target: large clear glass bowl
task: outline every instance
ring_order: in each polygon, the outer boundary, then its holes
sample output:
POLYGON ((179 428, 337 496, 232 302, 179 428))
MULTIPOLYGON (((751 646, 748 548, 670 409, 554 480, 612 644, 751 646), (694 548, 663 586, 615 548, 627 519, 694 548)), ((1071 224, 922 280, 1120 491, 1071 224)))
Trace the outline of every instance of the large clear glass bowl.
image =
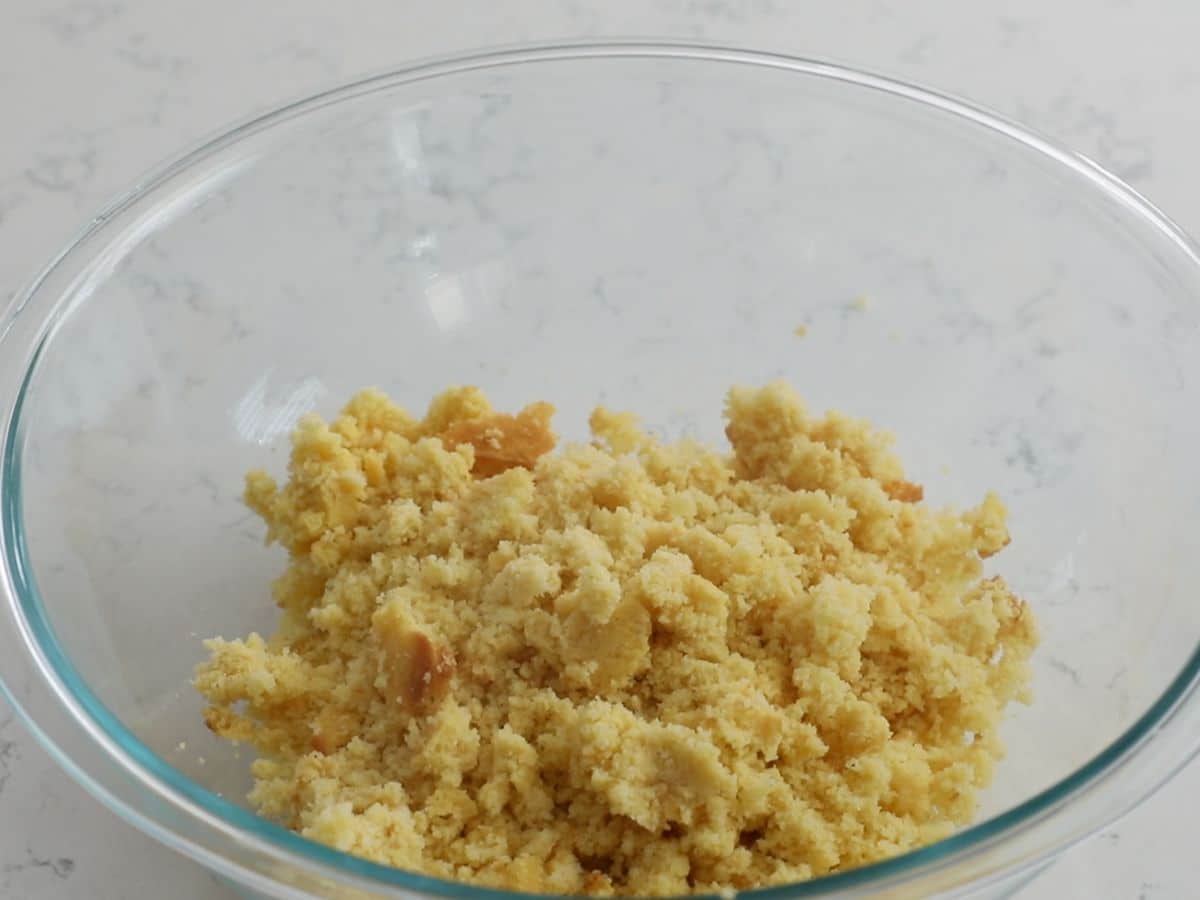
POLYGON ((1200 263, 1195 245, 1130 189, 1090 163, 996 117, 941 95, 833 65, 725 49, 629 43, 526 48, 430 62, 351 84, 246 123, 159 170, 94 218, 21 296, 0 326, 3 611, 0 615, 0 673, 8 697, 69 773, 125 818, 246 888, 270 896, 503 898, 506 894, 438 881, 352 858, 257 818, 246 806, 247 756, 207 734, 189 680, 204 637, 272 627, 268 584, 284 562, 238 499, 245 469, 283 469, 289 428, 305 410, 332 412, 354 389, 375 384, 417 411, 447 383, 477 382, 504 408, 543 398, 557 404, 566 436, 583 437, 585 413, 597 402, 636 409, 661 433, 721 441, 721 395, 731 383, 789 378, 816 408, 836 407, 888 427, 932 503, 966 504, 994 487, 1010 504, 1013 544, 995 563, 1035 608, 1045 637, 1035 661, 1035 704, 1014 711, 1003 730, 1009 750, 977 824, 940 843, 870 867, 755 894, 772 899, 880 892, 889 897, 1009 890, 1064 848, 1130 808, 1175 772, 1200 744, 1197 674, 1200 492, 1200 263))

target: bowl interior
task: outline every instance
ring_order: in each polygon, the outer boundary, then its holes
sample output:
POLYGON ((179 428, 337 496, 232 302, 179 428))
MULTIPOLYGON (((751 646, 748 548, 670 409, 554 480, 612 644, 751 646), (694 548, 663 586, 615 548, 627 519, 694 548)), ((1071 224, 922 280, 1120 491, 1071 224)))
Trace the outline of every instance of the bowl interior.
POLYGON ((1010 753, 984 803, 986 816, 1006 810, 1080 768, 1140 717, 1182 667, 1200 635, 1200 565, 1191 531, 1200 506, 1194 397, 1200 382, 1200 285, 1185 256, 1134 210, 1024 144, 926 104, 831 78, 729 62, 636 57, 544 60, 377 87, 249 133, 176 174, 106 235, 67 297, 28 382, 22 416, 24 527, 32 570, 56 637, 87 686, 149 749, 207 788, 239 803, 248 785, 246 753, 213 740, 188 683, 204 637, 271 630, 274 614, 267 587, 284 563, 239 499, 244 471, 260 466, 282 475, 291 425, 309 409, 331 414, 356 389, 375 384, 415 412, 448 383, 479 383, 501 408, 546 398, 558 406, 560 432, 579 439, 595 403, 632 409, 661 434, 722 441, 721 398, 730 384, 788 378, 816 409, 837 408, 894 430, 900 452, 932 503, 966 505, 994 488, 1010 506, 1013 544, 992 562, 1034 605, 1042 627, 1033 706, 1014 710, 1004 732, 1010 753))

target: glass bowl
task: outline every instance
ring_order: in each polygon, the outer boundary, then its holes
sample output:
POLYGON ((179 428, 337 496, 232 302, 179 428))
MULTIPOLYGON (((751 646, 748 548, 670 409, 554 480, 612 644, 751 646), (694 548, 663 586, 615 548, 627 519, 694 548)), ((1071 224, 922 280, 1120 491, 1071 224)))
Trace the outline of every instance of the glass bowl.
POLYGON ((627 42, 514 49, 422 63, 329 91, 246 123, 152 174, 94 218, 19 298, 0 326, 3 611, 0 615, 0 671, 7 696, 66 770, 122 817, 252 892, 273 896, 500 898, 510 896, 375 865, 308 841, 254 815, 244 803, 248 760, 207 733, 189 680, 204 636, 271 628, 268 584, 284 562, 239 500, 244 470, 283 468, 289 429, 304 411, 331 413, 357 388, 376 384, 412 410, 448 383, 479 383, 502 409, 549 399, 567 438, 583 438, 585 413, 598 402, 636 410, 659 434, 720 441, 722 392, 733 383, 788 378, 815 408, 839 408, 895 431, 902 457, 935 504, 969 504, 993 487, 1010 505, 1013 542, 997 566, 1037 610, 1044 641, 1035 658, 1035 704, 1012 712, 1003 731, 1009 751, 976 824, 939 843, 881 863, 800 884, 752 892, 755 897, 989 895, 1011 890, 1057 853, 1135 805, 1182 766, 1200 742, 1196 520, 1199 516, 1200 266, 1196 246, 1132 190, 1087 161, 968 103, 835 65, 719 48, 627 42))

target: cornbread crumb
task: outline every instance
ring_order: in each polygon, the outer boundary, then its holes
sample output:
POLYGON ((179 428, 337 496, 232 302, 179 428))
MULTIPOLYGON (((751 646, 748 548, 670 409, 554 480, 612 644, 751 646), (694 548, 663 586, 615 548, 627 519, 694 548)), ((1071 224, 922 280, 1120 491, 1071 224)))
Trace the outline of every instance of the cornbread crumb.
POLYGON ((992 495, 965 513, 925 506, 921 486, 907 481, 885 435, 839 413, 813 418, 786 384, 730 390, 726 408, 731 455, 688 441, 662 445, 642 432, 631 415, 598 409, 590 416, 593 442, 552 453, 551 406, 535 403, 513 417, 495 412, 476 388, 449 389, 418 422, 375 391, 359 393, 332 424, 307 416, 296 428, 286 486, 259 471, 247 476, 246 499, 291 558, 273 589, 282 617, 272 638, 212 639, 194 682, 209 703, 204 720, 218 734, 256 747, 251 802, 265 815, 340 850, 438 877, 525 891, 596 894, 732 893, 851 868, 939 839, 968 820, 1001 752, 996 730, 1007 702, 1028 699, 1027 660, 1036 642, 1033 615, 999 577, 983 578, 981 561, 1008 543, 1004 506, 992 495))
POLYGON ((802 324, 797 326, 793 330, 793 335, 798 338, 803 338, 807 336, 808 332, 808 327, 802 324))
POLYGON ((557 440, 549 425, 555 409, 549 403, 533 403, 515 416, 494 413, 478 418, 463 419, 453 422, 440 437, 444 445, 451 447, 461 444, 470 444, 474 450, 473 474, 482 477, 489 477, 516 466, 532 467, 538 457, 553 449, 557 440))
POLYGON ((922 486, 902 479, 894 479, 883 483, 884 492, 894 500, 905 502, 921 502, 924 498, 924 491, 922 486))

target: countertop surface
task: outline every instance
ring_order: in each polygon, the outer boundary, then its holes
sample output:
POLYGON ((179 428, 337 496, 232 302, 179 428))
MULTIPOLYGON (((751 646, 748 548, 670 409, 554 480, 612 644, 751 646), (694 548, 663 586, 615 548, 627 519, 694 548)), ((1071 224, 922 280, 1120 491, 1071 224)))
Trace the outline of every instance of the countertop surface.
MULTIPOLYGON (((292 0, 286 4, 247 4, 240 0, 6 0, 0 12, 0 109, 5 117, 0 150, 0 308, 106 198, 128 185, 146 168, 232 120, 349 77, 420 57, 499 43, 585 36, 663 36, 698 39, 834 59, 897 75, 974 99, 1050 134, 1126 179, 1192 233, 1200 233, 1200 56, 1195 53, 1200 7, 1190 0, 1013 0, 986 12, 955 0, 847 0, 838 4, 773 0, 510 0, 503 3, 292 0)), ((57 768, 0 700, 0 897, 103 900, 168 896, 175 900, 215 900, 234 896, 201 868, 150 840, 105 810, 57 768)), ((1068 853, 1020 895, 1025 900, 1080 897, 1165 899, 1195 897, 1192 823, 1200 786, 1198 762, 1123 820, 1068 853)))

